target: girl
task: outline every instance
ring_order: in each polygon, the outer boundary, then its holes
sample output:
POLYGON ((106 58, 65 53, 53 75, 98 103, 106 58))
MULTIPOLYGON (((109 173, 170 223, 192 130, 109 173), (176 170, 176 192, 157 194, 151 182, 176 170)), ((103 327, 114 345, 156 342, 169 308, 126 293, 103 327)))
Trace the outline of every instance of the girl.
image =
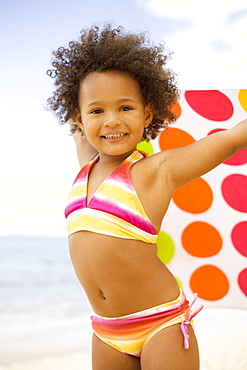
POLYGON ((56 90, 48 102, 49 107, 57 114, 62 123, 69 122, 75 138, 81 170, 75 180, 66 209, 70 254, 77 276, 87 295, 95 315, 91 316, 93 329, 92 360, 94 370, 162 370, 199 370, 199 358, 196 338, 190 321, 197 312, 192 313, 191 307, 170 271, 157 257, 157 235, 173 194, 176 189, 209 171, 241 149, 247 147, 247 119, 230 130, 218 132, 183 148, 164 151, 149 157, 135 148, 141 140, 154 139, 162 128, 175 119, 170 109, 179 96, 172 72, 164 67, 168 57, 162 45, 156 46, 150 44, 144 33, 132 34, 124 31, 121 27, 114 29, 108 24, 100 30, 97 26, 83 32, 78 42, 70 42, 68 48, 60 48, 54 52, 53 68, 47 73, 55 79, 56 90))

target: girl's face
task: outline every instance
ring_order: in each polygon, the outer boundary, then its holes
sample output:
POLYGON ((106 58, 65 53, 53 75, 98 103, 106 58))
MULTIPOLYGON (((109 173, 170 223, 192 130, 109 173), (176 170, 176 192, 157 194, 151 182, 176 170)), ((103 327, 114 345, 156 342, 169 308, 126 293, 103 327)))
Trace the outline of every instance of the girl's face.
POLYGON ((89 74, 81 84, 79 95, 79 108, 76 117, 76 122, 84 131, 89 142, 101 153, 109 155, 122 155, 133 151, 143 135, 144 128, 148 126, 152 120, 153 116, 151 108, 147 105, 145 105, 138 82, 133 79, 128 73, 119 71, 106 71, 102 72, 94 72, 89 74))

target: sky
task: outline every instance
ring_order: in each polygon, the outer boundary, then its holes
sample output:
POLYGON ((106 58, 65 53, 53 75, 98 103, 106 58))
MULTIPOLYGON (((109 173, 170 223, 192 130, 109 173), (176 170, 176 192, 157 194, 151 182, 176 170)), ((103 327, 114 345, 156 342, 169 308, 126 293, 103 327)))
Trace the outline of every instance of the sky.
POLYGON ((247 0, 178 0, 174 2, 163 0, 44 0, 9 0, 0 2, 0 108, 1 115, 0 129, 0 235, 49 236, 66 236, 66 226, 63 214, 67 196, 75 176, 79 169, 73 140, 68 134, 67 128, 61 128, 53 114, 45 110, 45 104, 52 91, 52 81, 45 73, 50 67, 51 51, 65 45, 71 40, 77 40, 81 29, 89 27, 93 24, 111 20, 131 31, 148 30, 150 39, 157 43, 164 41, 168 49, 173 52, 173 58, 168 63, 168 67, 173 69, 177 75, 179 87, 183 89, 223 89, 228 88, 247 89, 247 0))

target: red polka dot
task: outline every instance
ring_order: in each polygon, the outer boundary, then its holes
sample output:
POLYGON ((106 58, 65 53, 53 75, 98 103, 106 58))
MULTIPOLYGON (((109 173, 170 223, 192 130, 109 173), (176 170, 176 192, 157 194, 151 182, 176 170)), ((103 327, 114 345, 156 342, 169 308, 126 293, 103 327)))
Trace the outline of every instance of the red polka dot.
MULTIPOLYGON (((236 166, 238 165, 242 165, 246 163, 247 163, 247 149, 244 149, 237 152, 237 153, 224 162, 223 163, 230 165, 236 166)), ((208 135, 210 135, 216 132, 223 131, 226 129, 216 129, 209 132, 208 135)))
POLYGON ((246 269, 242 270, 239 275, 238 278, 238 282, 239 286, 243 293, 247 296, 247 267, 246 269))
POLYGON ((184 230, 182 234, 182 243, 185 250, 190 254, 196 257, 210 257, 215 255, 221 250, 222 244, 222 239, 218 231, 211 225, 207 223, 199 221, 197 221, 188 225, 184 230))
POLYGON ((205 180, 201 178, 198 178, 181 187, 175 191, 172 198, 175 204, 181 209, 185 211, 190 213, 195 214, 201 213, 207 211, 210 207, 212 203, 213 199, 213 194, 211 188, 205 180))
POLYGON ((203 117, 210 120, 215 121, 225 121, 231 118, 233 111, 233 106, 230 100, 226 95, 221 92, 217 90, 203 90, 199 91, 185 91, 185 97, 188 103, 195 112, 199 114, 203 117))
POLYGON ((233 229, 231 235, 232 242, 237 251, 244 256, 247 257, 247 221, 245 221, 238 223, 233 229))
POLYGON ((234 174, 227 177, 226 177, 222 183, 222 187, 221 188, 223 196, 228 205, 234 209, 240 212, 247 212, 247 176, 240 174, 234 174))
POLYGON ((229 289, 229 282, 224 272, 217 267, 212 265, 204 265, 195 270, 191 277, 190 281, 190 285, 193 292, 197 292, 199 297, 206 300, 213 301, 218 300, 224 297, 227 293, 229 289))

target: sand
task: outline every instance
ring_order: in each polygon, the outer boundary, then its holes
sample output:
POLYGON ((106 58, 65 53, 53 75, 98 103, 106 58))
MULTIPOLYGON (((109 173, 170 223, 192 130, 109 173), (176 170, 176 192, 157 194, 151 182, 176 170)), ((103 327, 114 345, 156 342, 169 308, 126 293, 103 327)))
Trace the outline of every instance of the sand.
POLYGON ((69 355, 62 355, 58 357, 51 357, 33 361, 29 362, 25 362, 22 364, 14 364, 9 366, 3 367, 0 366, 0 369, 23 370, 92 370, 91 363, 91 356, 90 351, 83 353, 77 353, 69 355))
MULTIPOLYGON (((247 310, 225 309, 204 309, 196 318, 195 322, 196 324, 195 329, 199 343, 201 362, 201 370, 247 370, 247 310)), ((19 370, 91 370, 91 363, 90 342, 87 349, 84 352, 39 359, 34 361, 18 364, 14 364, 2 367, 0 365, 0 370, 4 369, 19 370)))

